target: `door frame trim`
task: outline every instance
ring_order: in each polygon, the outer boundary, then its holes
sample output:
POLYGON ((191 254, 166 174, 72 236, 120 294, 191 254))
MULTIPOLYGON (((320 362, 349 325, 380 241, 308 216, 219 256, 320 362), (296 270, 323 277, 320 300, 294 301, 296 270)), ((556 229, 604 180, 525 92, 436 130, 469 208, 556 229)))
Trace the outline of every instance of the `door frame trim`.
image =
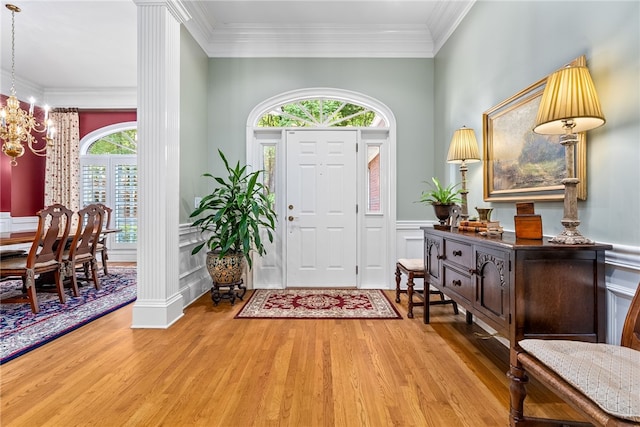
MULTIPOLYGON (((385 170, 387 177, 386 191, 388 195, 388 209, 385 223, 387 231, 386 236, 386 263, 385 276, 391 281, 392 270, 391 266, 395 265, 396 255, 396 186, 397 178, 396 155, 396 120, 394 114, 384 103, 370 96, 357 92, 344 89, 325 87, 299 89, 281 93, 265 100, 256 105, 248 115, 246 123, 246 164, 254 166, 254 146, 255 140, 254 136, 256 129, 263 129, 256 126, 260 118, 271 109, 280 105, 315 97, 331 98, 362 105, 374 111, 382 116, 388 124, 388 166, 385 170)), ((249 287, 253 286, 253 270, 246 278, 249 287)), ((279 131, 284 139, 283 133, 287 128, 270 128, 272 133, 279 131)), ((357 248, 359 252, 357 257, 359 264, 362 260, 361 248, 358 241, 357 248)), ((356 236, 361 236, 361 229, 364 225, 359 222, 359 229, 356 236)), ((376 128, 353 128, 363 130, 376 128)), ((337 128, 327 128, 327 130, 334 130, 337 128)), ((362 285, 358 279, 359 287, 362 285)))

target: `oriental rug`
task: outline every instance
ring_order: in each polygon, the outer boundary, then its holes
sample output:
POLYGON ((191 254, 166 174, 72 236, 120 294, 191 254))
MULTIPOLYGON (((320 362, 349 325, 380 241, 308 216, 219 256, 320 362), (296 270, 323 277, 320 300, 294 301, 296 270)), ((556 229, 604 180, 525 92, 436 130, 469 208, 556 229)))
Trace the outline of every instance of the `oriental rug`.
POLYGON ((260 289, 254 291, 249 299, 235 317, 240 318, 263 318, 318 319, 401 319, 401 316, 395 307, 381 290, 335 289, 308 289, 264 290, 260 289))
MULTIPOLYGON (((136 299, 136 268, 111 267, 109 276, 100 275, 101 289, 97 291, 91 283, 80 287, 80 297, 74 297, 67 288, 67 299, 65 304, 60 303, 56 292, 37 292, 40 305, 40 312, 36 314, 32 313, 29 303, 0 303, 0 365, 36 348, 132 302, 136 299)), ((21 280, 0 282, 0 297, 5 298, 21 294, 21 280)))

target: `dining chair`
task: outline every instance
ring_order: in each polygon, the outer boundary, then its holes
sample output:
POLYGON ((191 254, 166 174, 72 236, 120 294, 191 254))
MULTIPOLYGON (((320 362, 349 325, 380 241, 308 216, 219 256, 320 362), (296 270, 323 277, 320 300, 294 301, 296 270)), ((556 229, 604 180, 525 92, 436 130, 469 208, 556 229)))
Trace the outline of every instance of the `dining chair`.
POLYGON ((97 275, 96 249, 101 232, 104 212, 101 207, 96 204, 90 204, 77 212, 78 217, 78 221, 75 233, 71 242, 64 251, 62 257, 62 261, 65 267, 65 282, 69 281, 74 296, 79 296, 78 281, 78 271, 84 272, 84 277, 82 280, 93 282, 96 289, 100 289, 100 282, 97 275), (91 272, 91 277, 89 277, 89 269, 91 272))
MULTIPOLYGON (((61 204, 54 204, 38 212, 38 227, 31 247, 26 256, 17 256, 0 260, 0 276, 5 277, 21 277, 25 291, 33 313, 38 313, 40 309, 36 291, 36 276, 52 272, 56 289, 61 303, 66 303, 62 274, 62 258, 64 246, 57 243, 59 239, 64 242, 68 238, 73 212, 61 204)), ((24 301, 24 299, 9 298, 2 302, 24 301)))
POLYGON ((530 338, 519 341, 517 346, 511 349, 509 378, 510 404, 510 426, 600 426, 604 427, 625 426, 640 426, 640 390, 637 386, 640 382, 640 284, 639 282, 623 324, 620 345, 557 339, 542 339, 530 338), (524 413, 524 404, 527 394, 526 386, 530 376, 537 380, 583 415, 587 423, 568 420, 552 420, 529 416, 524 413))
MULTIPOLYGON (((101 261, 104 274, 108 276, 108 268, 107 264, 108 256, 108 249, 106 243, 106 237, 103 233, 99 238, 96 248, 96 253, 101 253, 101 261)), ((103 229, 109 229, 111 225, 111 217, 113 209, 101 203, 96 204, 101 207, 104 212, 103 225, 103 229)))

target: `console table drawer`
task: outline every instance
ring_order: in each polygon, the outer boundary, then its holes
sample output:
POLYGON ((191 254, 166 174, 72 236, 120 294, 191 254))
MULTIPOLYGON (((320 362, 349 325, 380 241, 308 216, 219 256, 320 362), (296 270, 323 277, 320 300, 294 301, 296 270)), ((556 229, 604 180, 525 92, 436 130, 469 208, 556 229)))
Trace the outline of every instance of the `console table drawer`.
POLYGON ((474 289, 471 277, 455 270, 447 266, 444 266, 443 273, 443 281, 442 285, 445 293, 453 293, 469 301, 473 301, 474 289))
POLYGON ((445 260, 456 264, 460 266, 463 270, 467 271, 471 269, 473 264, 472 259, 472 246, 464 243, 452 240, 445 240, 445 260))

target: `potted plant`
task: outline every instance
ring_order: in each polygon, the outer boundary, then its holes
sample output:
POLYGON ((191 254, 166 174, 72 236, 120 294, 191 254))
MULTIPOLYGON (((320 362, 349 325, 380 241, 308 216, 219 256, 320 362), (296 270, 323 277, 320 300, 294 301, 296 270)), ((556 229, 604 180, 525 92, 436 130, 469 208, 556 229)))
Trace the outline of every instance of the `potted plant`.
POLYGON ((265 230, 270 242, 273 242, 273 233, 275 229, 276 215, 272 208, 268 189, 258 179, 263 170, 248 173, 246 165, 240 166, 239 161, 234 167, 230 166, 222 151, 218 150, 219 155, 223 162, 226 170, 226 177, 217 177, 207 173, 202 175, 216 180, 217 187, 202 199, 199 205, 191 214, 190 218, 199 217, 191 225, 200 229, 201 233, 208 233, 207 240, 194 248, 191 254, 196 254, 205 246, 209 249, 207 256, 207 267, 214 282, 221 284, 229 284, 239 282, 243 273, 245 260, 249 267, 252 267, 251 253, 254 249, 260 256, 266 253, 261 236, 261 230, 265 230))
POLYGON ((432 183, 427 183, 431 186, 431 190, 423 192, 419 201, 419 202, 433 205, 436 216, 440 222, 440 227, 445 227, 445 221, 449 218, 451 207, 458 203, 462 202, 462 200, 459 196, 462 190, 457 188, 459 184, 452 184, 444 188, 436 177, 432 177, 432 183))

